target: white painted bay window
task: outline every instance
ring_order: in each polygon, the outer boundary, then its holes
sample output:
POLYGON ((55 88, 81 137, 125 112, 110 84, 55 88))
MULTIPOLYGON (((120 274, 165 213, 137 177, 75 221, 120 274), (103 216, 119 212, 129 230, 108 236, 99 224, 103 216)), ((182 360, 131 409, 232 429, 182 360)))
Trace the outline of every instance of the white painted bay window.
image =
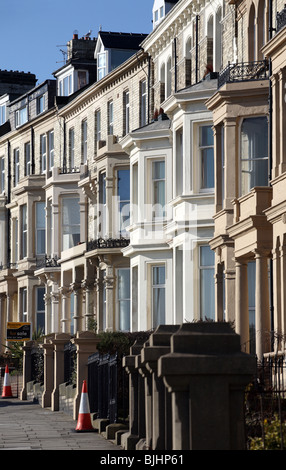
POLYGON ((214 188, 214 142, 212 126, 210 125, 199 126, 199 144, 200 166, 200 174, 201 184, 200 186, 201 190, 209 190, 214 188))
POLYGON ((118 199, 119 227, 120 235, 126 235, 127 231, 127 227, 130 222, 130 169, 121 169, 123 170, 118 170, 117 175, 117 193, 118 199))
POLYGON ((119 330, 124 331, 130 331, 130 268, 122 268, 117 270, 117 292, 118 312, 118 316, 119 330))
POLYGON ((165 284, 166 280, 165 265, 159 265, 157 266, 152 266, 152 327, 155 328, 161 324, 165 324, 165 284))
POLYGON ((45 173, 47 169, 47 143, 46 134, 42 134, 40 137, 40 159, 41 169, 41 173, 45 173))
POLYGON ((165 217, 166 212, 165 211, 166 196, 165 193, 165 160, 152 161, 152 208, 153 218, 156 219, 165 217))
POLYGON ((200 316, 202 320, 215 320, 215 300, 214 277, 214 251, 207 245, 203 245, 199 247, 199 255, 200 297, 200 316))

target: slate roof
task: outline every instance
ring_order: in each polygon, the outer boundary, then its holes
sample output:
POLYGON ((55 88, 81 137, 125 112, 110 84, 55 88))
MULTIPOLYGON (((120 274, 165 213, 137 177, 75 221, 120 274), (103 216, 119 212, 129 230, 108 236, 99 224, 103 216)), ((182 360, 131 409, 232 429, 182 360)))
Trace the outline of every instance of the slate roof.
POLYGON ((120 49, 135 50, 139 50, 141 42, 147 37, 147 34, 135 33, 110 32, 109 32, 101 31, 98 34, 102 40, 104 47, 108 49, 120 49))

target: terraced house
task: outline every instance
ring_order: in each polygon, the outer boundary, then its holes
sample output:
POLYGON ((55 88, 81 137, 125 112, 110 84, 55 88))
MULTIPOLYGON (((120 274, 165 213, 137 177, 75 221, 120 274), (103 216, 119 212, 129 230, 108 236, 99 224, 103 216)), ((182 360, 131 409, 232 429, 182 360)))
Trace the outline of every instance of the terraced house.
POLYGON ((136 331, 153 329, 160 324, 177 324, 201 320, 230 321, 240 335, 243 350, 256 353, 259 358, 274 348, 283 349, 284 323, 284 142, 284 11, 281 2, 271 3, 264 0, 183 0, 173 1, 155 0, 152 13, 153 30, 145 34, 98 31, 97 38, 74 36, 68 44, 67 62, 53 74, 55 78, 35 87, 35 82, 8 100, 8 88, 1 91, 0 104, 7 101, 9 113, 0 127, 1 203, 1 263, 0 290, 1 342, 5 343, 5 323, 9 320, 31 322, 33 331, 42 327, 46 333, 58 332, 75 333, 96 326, 97 331, 117 330, 136 331))

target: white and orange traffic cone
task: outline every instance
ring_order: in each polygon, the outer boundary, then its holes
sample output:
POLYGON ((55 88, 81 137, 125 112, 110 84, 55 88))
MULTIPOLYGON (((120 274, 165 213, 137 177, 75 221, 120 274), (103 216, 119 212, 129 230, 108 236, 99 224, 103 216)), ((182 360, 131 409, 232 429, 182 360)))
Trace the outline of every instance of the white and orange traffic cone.
POLYGON ((2 398, 7 398, 12 397, 12 392, 10 378, 8 365, 6 365, 5 370, 4 382, 2 394, 2 398))
POLYGON ((94 431, 94 429, 91 422, 91 419, 89 403, 87 391, 87 387, 86 380, 83 381, 81 400, 80 405, 78 419, 77 425, 76 427, 76 431, 94 431))

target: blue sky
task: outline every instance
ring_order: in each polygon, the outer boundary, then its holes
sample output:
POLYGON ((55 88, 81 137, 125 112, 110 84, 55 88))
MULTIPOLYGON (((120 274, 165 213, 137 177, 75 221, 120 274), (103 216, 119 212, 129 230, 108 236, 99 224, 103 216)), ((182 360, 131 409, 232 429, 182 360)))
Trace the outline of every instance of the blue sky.
POLYGON ((141 1, 135 0, 0 0, 0 15, 1 19, 0 38, 0 70, 16 70, 34 73, 40 83, 49 78, 53 78, 52 73, 63 65, 63 55, 60 49, 65 50, 66 43, 72 38, 74 31, 78 31, 79 37, 83 37, 88 31, 92 30, 91 36, 96 38, 100 27, 105 31, 148 33, 152 32, 152 14, 153 0, 145 0, 141 1))

